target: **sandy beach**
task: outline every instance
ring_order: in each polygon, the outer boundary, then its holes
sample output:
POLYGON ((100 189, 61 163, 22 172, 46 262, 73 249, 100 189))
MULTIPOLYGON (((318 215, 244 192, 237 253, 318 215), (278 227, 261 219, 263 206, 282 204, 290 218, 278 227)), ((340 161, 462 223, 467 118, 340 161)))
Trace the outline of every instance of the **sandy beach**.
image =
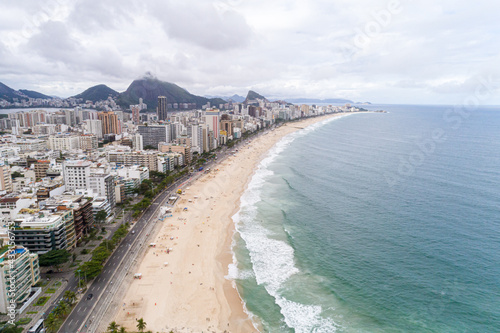
POLYGON ((130 330, 136 330, 136 318, 143 318, 147 324, 146 330, 157 332, 240 332, 259 332, 243 309, 244 305, 231 281, 225 278, 228 273, 228 264, 232 263, 231 244, 234 227, 231 217, 238 211, 240 198, 257 166, 270 148, 284 136, 312 124, 338 115, 334 114, 286 124, 275 130, 252 139, 248 145, 238 147, 237 156, 230 156, 185 188, 185 193, 181 195, 174 208, 172 217, 166 217, 154 238, 155 247, 149 246, 143 256, 138 258, 138 263, 129 274, 122 293, 116 297, 123 298, 113 318, 109 318, 109 323, 113 320, 130 330), (133 273, 142 273, 142 279, 132 279, 133 273))

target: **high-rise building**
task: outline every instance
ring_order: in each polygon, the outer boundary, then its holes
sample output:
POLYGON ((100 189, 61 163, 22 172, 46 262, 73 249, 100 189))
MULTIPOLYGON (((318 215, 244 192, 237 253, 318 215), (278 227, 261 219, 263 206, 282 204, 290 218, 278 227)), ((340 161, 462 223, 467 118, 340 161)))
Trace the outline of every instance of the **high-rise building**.
POLYGON ((108 174, 92 173, 88 180, 88 185, 87 189, 98 195, 102 197, 106 197, 111 207, 114 208, 116 204, 115 192, 114 183, 114 178, 112 175, 108 174))
POLYGON ((205 112, 205 122, 208 126, 208 130, 212 132, 213 133, 212 142, 209 143, 211 149, 217 148, 218 146, 219 130, 220 114, 219 110, 215 109, 210 109, 205 112))
POLYGON ((37 180, 38 179, 45 178, 47 175, 47 171, 50 167, 50 161, 48 160, 38 160, 34 165, 35 176, 37 180))
POLYGON ((13 190, 12 180, 10 171, 10 167, 7 165, 0 165, 0 190, 8 192, 12 192, 13 190))
POLYGON ((98 138, 96 139, 102 139, 103 137, 103 133, 102 124, 101 120, 95 119, 87 119, 89 120, 85 120, 86 133, 87 132, 93 134, 98 138))
POLYGON ((130 108, 131 106, 132 115, 132 119, 135 124, 139 124, 140 122, 139 116, 140 110, 140 106, 138 105, 131 105, 130 108))
POLYGON ((17 307, 21 307, 23 303, 29 299, 31 289, 40 279, 40 272, 39 268, 38 255, 30 252, 29 250, 22 246, 17 245, 12 248, 2 248, 0 255, 0 312, 5 313, 9 313, 9 308, 13 303, 17 303, 17 307))
POLYGON ((137 133, 133 136, 132 137, 133 149, 136 150, 143 150, 144 145, 143 142, 143 136, 138 133, 137 133))
POLYGON ((121 127, 121 123, 118 118, 117 114, 111 111, 106 111, 104 112, 99 112, 98 115, 100 121, 101 119, 102 125, 102 133, 105 134, 121 134, 122 132, 121 127))
POLYGON ((152 146, 156 149, 158 149, 158 144, 161 142, 170 142, 170 137, 169 132, 170 126, 160 125, 154 126, 148 125, 150 126, 138 126, 138 133, 142 136, 143 140, 143 145, 144 147, 148 146, 152 146))
POLYGON ((91 163, 88 161, 78 160, 73 161, 65 161, 63 165, 63 170, 65 185, 67 190, 71 191, 77 189, 85 189, 88 187, 88 183, 90 175, 90 167, 91 163))
POLYGON ((167 119, 167 97, 163 96, 158 96, 158 103, 157 112, 158 120, 162 120, 166 121, 167 119))
POLYGON ((203 147, 203 126, 198 124, 196 124, 188 127, 188 134, 192 139, 192 145, 193 151, 200 153, 200 154, 204 152, 203 147))

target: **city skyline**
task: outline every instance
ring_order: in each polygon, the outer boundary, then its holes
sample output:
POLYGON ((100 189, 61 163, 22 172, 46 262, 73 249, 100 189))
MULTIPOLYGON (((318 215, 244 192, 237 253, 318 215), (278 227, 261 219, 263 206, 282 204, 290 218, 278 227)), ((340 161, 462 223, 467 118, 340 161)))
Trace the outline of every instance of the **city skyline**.
POLYGON ((149 72, 163 80, 175 83, 198 95, 243 95, 251 88, 272 99, 301 98, 344 98, 360 102, 426 104, 462 104, 479 89, 487 90, 490 97, 481 99, 481 104, 500 104, 500 97, 493 97, 498 90, 499 74, 494 68, 498 57, 498 24, 493 16, 500 4, 478 1, 473 4, 391 1, 374 3, 338 1, 289 2, 281 1, 270 3, 256 1, 249 3, 237 0, 198 2, 151 2, 144 4, 133 0, 111 3, 86 2, 70 3, 63 0, 55 0, 45 4, 32 1, 4 4, 0 19, 0 57, 0 81, 15 89, 31 89, 50 95, 69 97, 101 82, 118 91, 124 91, 130 82, 149 72))

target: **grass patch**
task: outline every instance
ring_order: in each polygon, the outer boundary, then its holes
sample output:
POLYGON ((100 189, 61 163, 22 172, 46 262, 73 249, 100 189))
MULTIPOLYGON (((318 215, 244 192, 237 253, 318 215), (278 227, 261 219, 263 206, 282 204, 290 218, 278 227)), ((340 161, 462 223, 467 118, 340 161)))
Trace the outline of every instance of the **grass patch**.
POLYGON ((36 314, 39 312, 37 311, 31 311, 27 312, 27 314, 36 314))
POLYGON ((52 288, 48 288, 45 292, 46 293, 52 294, 55 293, 56 289, 52 288))
POLYGON ((62 285, 62 282, 60 281, 58 281, 54 283, 54 287, 58 287, 62 285))
POLYGON ((43 296, 41 297, 36 301, 35 306, 41 306, 45 305, 45 304, 50 298, 50 296, 43 296))
POLYGON ((50 282, 46 280, 42 280, 40 281, 34 286, 39 287, 43 287, 47 285, 50 282))
POLYGON ((32 318, 22 318, 16 322, 15 323, 15 324, 20 326, 21 325, 25 325, 31 322, 32 318))

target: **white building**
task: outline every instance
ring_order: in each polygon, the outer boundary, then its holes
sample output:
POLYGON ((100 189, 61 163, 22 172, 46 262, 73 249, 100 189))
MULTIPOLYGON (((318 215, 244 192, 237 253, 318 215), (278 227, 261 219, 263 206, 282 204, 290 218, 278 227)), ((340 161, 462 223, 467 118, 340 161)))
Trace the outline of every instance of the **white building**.
POLYGON ((16 308, 20 307, 23 303, 29 299, 31 288, 34 285, 40 280, 40 272, 39 268, 38 255, 30 253, 29 250, 21 246, 16 246, 9 250, 5 248, 5 252, 0 253, 0 313, 8 313, 11 302, 16 303, 16 308))
POLYGON ((142 183, 143 180, 149 179, 149 169, 146 167, 138 165, 132 165, 134 166, 125 167, 127 166, 122 166, 114 170, 115 173, 120 177, 127 179, 131 178, 132 179, 139 179, 139 183, 142 183))
POLYGON ((191 138, 192 152, 204 153, 203 152, 203 130, 202 125, 191 125, 190 128, 190 134, 188 130, 188 135, 189 133, 191 138))
POLYGON ((18 140, 14 145, 20 148, 20 153, 27 152, 39 151, 43 151, 47 149, 47 142, 43 140, 35 139, 26 139, 22 140, 18 140))
POLYGON ((115 207, 116 203, 115 193, 114 178, 112 175, 108 174, 96 173, 92 173, 88 179, 88 185, 87 189, 95 196, 106 197, 109 203, 111 208, 115 207))
POLYGON ((111 215, 111 206, 106 197, 95 197, 92 203, 92 207, 94 218, 95 221, 96 217, 96 216, 98 212, 102 210, 105 211, 108 217, 111 215))
POLYGON ((101 120, 95 119, 87 119, 89 120, 85 120, 86 133, 95 134, 98 139, 102 139, 103 137, 102 124, 101 120))
POLYGON ((63 135, 65 136, 50 136, 48 140, 48 145, 49 149, 54 150, 60 151, 67 150, 65 151, 71 150, 75 150, 80 149, 80 137, 78 136, 69 136, 63 135))
POLYGON ((77 189, 87 189, 89 181, 90 174, 90 170, 91 162, 82 160, 75 160, 73 161, 65 161, 63 165, 63 169, 64 181, 66 186, 66 190, 71 191, 77 189))
POLYGON ((133 149, 136 150, 143 150, 143 145, 144 147, 143 140, 143 136, 138 133, 137 133, 133 136, 132 137, 133 149))

